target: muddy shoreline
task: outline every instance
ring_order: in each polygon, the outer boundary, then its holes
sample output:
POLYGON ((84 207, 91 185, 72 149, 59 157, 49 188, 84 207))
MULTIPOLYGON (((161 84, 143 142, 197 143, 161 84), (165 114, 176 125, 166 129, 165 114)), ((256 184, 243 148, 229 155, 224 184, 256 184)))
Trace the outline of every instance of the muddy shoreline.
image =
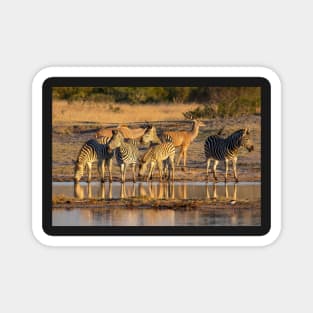
POLYGON ((214 210, 218 209, 222 210, 235 209, 260 209, 261 207, 260 201, 217 201, 213 199, 211 200, 159 200, 127 199, 123 199, 115 200, 117 199, 107 200, 99 199, 79 200, 71 198, 64 198, 53 201, 52 209, 77 209, 81 208, 96 209, 121 208, 128 209, 154 209, 191 210, 195 209, 200 210, 214 210))

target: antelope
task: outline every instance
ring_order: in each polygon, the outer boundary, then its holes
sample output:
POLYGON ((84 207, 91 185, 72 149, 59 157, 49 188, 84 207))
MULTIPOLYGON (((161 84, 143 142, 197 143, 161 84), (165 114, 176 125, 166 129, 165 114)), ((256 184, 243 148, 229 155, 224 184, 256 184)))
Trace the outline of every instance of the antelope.
POLYGON ((172 141, 175 147, 180 147, 180 152, 177 161, 177 166, 179 166, 182 156, 183 158, 183 162, 184 166, 181 170, 185 170, 186 167, 187 151, 190 145, 198 135, 199 131, 199 127, 204 126, 206 125, 199 120, 196 119, 191 121, 193 121, 193 126, 191 131, 172 131, 164 132, 163 135, 163 140, 168 141, 172 141))
POLYGON ((122 134, 125 139, 133 139, 133 140, 141 138, 145 132, 145 130, 148 128, 140 128, 132 129, 128 127, 125 125, 121 125, 115 128, 103 128, 96 132, 96 138, 103 137, 111 137, 112 135, 112 130, 118 130, 122 134))

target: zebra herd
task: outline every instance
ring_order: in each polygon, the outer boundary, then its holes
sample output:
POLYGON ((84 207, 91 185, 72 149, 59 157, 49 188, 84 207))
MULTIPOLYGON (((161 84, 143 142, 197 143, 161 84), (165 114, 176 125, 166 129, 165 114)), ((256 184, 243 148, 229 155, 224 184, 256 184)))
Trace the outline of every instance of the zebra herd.
MULTIPOLYGON (((76 161, 73 162, 75 166, 74 171, 74 181, 79 182, 86 167, 88 174, 88 182, 91 182, 92 163, 97 162, 99 175, 102 183, 105 181, 105 171, 107 168, 109 180, 112 183, 112 165, 114 154, 120 170, 120 179, 122 183, 126 181, 126 170, 130 167, 132 171, 133 182, 136 182, 136 168, 138 164, 139 169, 138 176, 142 177, 146 175, 147 180, 152 179, 152 175, 155 167, 158 166, 160 182, 164 178, 174 181, 175 175, 175 154, 176 148, 180 148, 180 152, 176 165, 179 165, 182 156, 186 167, 187 150, 189 146, 197 136, 199 131, 199 127, 205 125, 201 122, 193 119, 193 127, 191 131, 164 132, 158 137, 156 127, 150 124, 140 132, 140 143, 147 145, 149 143, 149 147, 141 156, 135 140, 131 137, 127 138, 122 131, 118 129, 110 129, 111 136, 100 136, 98 131, 96 138, 88 140, 81 148, 76 161)), ((238 179, 236 166, 239 148, 244 146, 249 152, 253 150, 253 144, 250 138, 250 131, 247 127, 236 131, 229 136, 224 138, 219 135, 208 136, 204 143, 204 150, 206 161, 206 167, 207 179, 209 179, 209 173, 211 160, 215 161, 214 162, 212 171, 214 180, 217 181, 216 170, 219 161, 225 161, 225 182, 227 181, 228 169, 228 162, 232 161, 234 179, 238 183, 238 179)))

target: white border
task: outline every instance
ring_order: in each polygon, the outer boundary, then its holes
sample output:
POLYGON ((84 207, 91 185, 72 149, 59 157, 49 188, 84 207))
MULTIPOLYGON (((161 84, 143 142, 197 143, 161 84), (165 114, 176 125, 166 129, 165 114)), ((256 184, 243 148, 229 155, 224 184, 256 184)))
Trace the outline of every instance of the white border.
POLYGON ((281 85, 277 74, 268 68, 260 67, 50 67, 42 70, 34 77, 32 87, 32 228, 34 236, 40 243, 50 246, 264 246, 273 242, 278 238, 281 228, 281 110, 281 85), (69 77, 67 76, 94 77, 177 77, 263 77, 270 81, 271 87, 271 187, 271 230, 264 236, 139 236, 49 236, 42 230, 42 85, 47 78, 54 77, 69 77))

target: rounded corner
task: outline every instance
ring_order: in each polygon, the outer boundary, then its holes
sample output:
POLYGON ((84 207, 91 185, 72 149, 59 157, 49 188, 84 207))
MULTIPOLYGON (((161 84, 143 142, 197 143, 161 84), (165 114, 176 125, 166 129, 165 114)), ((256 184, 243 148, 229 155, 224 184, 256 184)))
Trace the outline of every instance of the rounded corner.
POLYGON ((33 88, 35 88, 39 86, 42 87, 52 78, 53 74, 53 73, 56 69, 56 67, 48 66, 50 67, 45 67, 36 72, 34 76, 33 75, 32 84, 33 88))
POLYGON ((261 76, 261 78, 263 78, 265 82, 269 83, 270 87, 273 84, 277 85, 280 89, 281 87, 281 79, 277 71, 269 67, 265 66, 261 66, 257 68, 260 72, 261 76))
POLYGON ((51 236, 50 235, 43 227, 39 229, 37 229, 37 226, 33 224, 32 227, 32 234, 36 241, 40 244, 46 247, 48 247, 53 246, 48 242, 51 240, 49 240, 51 236))
POLYGON ((263 242, 262 246, 265 247, 272 245, 280 238, 281 232, 281 225, 276 225, 275 228, 270 227, 268 231, 263 235, 262 236, 263 242))

